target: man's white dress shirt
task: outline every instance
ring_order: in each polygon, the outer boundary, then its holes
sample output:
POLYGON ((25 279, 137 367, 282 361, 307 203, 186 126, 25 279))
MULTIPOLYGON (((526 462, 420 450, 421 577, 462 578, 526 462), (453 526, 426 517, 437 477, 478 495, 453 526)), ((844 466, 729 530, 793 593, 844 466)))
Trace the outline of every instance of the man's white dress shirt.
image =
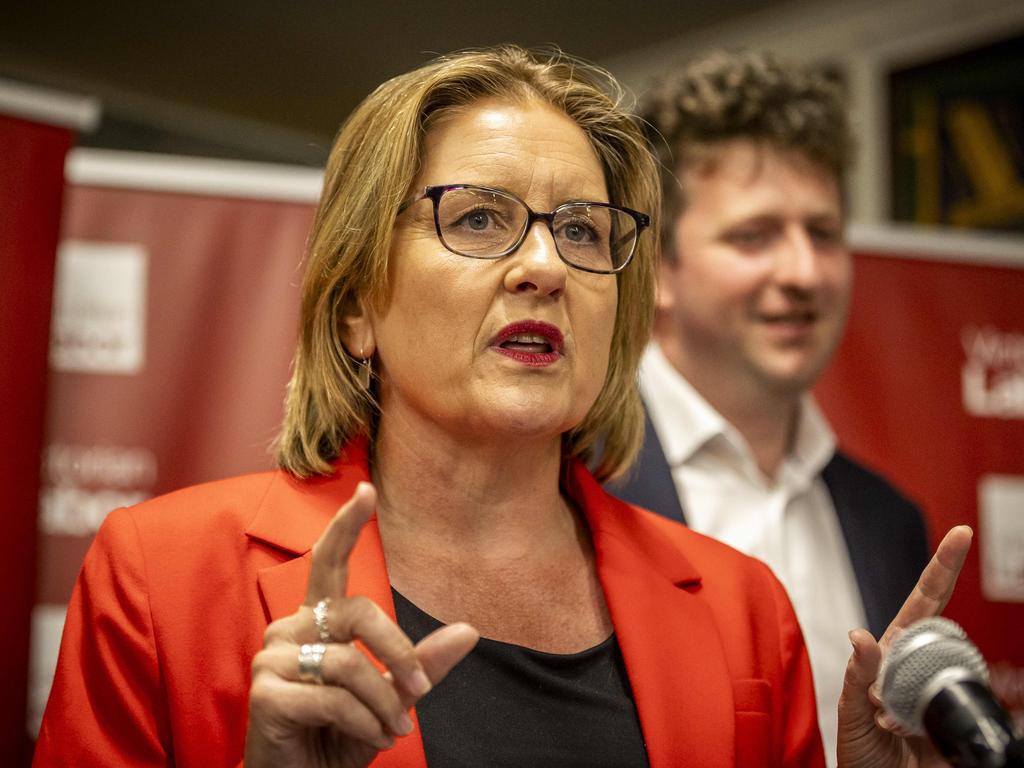
POLYGON ((851 647, 847 632, 867 625, 863 605, 832 500, 820 473, 835 452, 835 437, 813 399, 808 395, 802 400, 794 443, 774 478, 764 477, 746 440, 672 367, 656 343, 649 344, 640 366, 640 389, 668 464, 689 526, 766 562, 785 586, 803 630, 813 672, 819 720, 829 766, 836 763, 837 704, 851 647))

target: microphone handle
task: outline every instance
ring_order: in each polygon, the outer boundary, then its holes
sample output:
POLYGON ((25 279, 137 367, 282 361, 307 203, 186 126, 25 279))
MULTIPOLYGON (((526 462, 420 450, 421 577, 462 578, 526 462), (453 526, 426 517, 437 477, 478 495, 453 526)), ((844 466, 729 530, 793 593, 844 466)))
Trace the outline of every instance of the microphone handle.
POLYGON ((1024 743, 1014 735, 1009 717, 986 686, 975 680, 966 679, 944 686, 929 702, 923 717, 924 728, 939 751, 957 768, 1024 768, 1024 743))

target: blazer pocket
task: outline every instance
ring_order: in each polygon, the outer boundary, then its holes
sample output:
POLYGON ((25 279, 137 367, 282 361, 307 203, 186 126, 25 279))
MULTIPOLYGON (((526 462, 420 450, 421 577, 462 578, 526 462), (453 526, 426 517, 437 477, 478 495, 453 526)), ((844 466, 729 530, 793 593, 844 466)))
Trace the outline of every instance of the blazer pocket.
POLYGON ((735 728, 736 766, 745 768, 749 766, 769 766, 775 764, 775 757, 771 751, 771 715, 772 707, 771 686, 768 681, 761 679, 738 679, 732 681, 735 711, 735 728))

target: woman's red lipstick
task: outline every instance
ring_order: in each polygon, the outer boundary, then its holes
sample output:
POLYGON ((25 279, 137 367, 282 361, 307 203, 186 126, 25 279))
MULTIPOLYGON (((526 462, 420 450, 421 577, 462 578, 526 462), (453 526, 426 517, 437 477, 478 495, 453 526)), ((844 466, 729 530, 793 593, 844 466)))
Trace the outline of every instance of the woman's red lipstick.
POLYGON ((497 352, 529 366, 542 367, 556 363, 562 356, 564 339, 560 330, 554 325, 538 321, 528 320, 509 324, 500 331, 491 342, 491 348, 497 352))

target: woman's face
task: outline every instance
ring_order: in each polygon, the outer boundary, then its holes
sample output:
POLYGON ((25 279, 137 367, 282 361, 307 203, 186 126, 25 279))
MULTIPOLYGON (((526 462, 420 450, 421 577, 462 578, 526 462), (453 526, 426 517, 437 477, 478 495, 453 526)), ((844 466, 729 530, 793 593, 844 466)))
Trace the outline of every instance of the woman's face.
MULTIPOLYGON (((390 301, 382 312, 371 311, 368 317, 377 356, 382 421, 406 429, 423 423, 474 439, 518 436, 555 437, 581 422, 600 393, 607 369, 618 298, 615 275, 590 274, 570 267, 559 258, 551 234, 543 222, 534 222, 518 251, 496 260, 466 258, 446 250, 436 235, 431 201, 423 198, 403 211, 396 225, 389 267, 390 301)), ((511 103, 490 98, 440 120, 425 136, 422 167, 415 186, 417 194, 427 185, 472 184, 510 191, 536 212, 547 212, 568 201, 609 201, 601 165, 584 132, 564 114, 541 102, 511 103)), ((476 228, 486 224, 487 217, 468 216, 466 225, 476 228)))

